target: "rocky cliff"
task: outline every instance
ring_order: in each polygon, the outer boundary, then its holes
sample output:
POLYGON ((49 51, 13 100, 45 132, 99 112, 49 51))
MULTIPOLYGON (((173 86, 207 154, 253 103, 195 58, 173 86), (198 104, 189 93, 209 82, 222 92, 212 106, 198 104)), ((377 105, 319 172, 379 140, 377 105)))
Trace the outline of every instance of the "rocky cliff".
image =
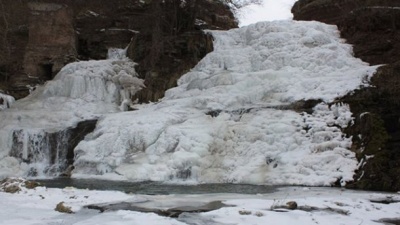
POLYGON ((137 96, 141 102, 155 101, 162 97, 165 90, 176 85, 176 80, 182 74, 193 66, 207 53, 212 50, 212 43, 210 37, 202 32, 203 29, 228 29, 237 27, 237 23, 230 9, 225 5, 217 1, 194 1, 190 4, 181 5, 179 1, 161 1, 117 0, 113 1, 99 0, 78 1, 46 0, 35 1, 27 0, 19 1, 2 1, 0 25, 0 49, 5 53, 0 59, 0 88, 17 98, 25 97, 31 88, 53 78, 56 73, 67 63, 78 60, 103 59, 107 57, 107 48, 125 48, 129 45, 129 57, 138 62, 141 75, 146 81, 148 88, 137 96), (16 16, 22 14, 29 16, 25 17, 16 16))
POLYGON ((373 65, 386 64, 379 68, 371 81, 371 86, 350 94, 339 100, 349 104, 355 119, 355 123, 348 127, 345 132, 353 138, 353 149, 357 154, 360 164, 354 183, 348 185, 348 187, 375 190, 396 191, 400 189, 400 103, 399 99, 400 91, 400 2, 396 1, 382 0, 300 0, 293 6, 292 11, 296 20, 316 20, 332 24, 336 24, 341 32, 341 36, 346 39, 348 43, 353 44, 354 55, 373 65))

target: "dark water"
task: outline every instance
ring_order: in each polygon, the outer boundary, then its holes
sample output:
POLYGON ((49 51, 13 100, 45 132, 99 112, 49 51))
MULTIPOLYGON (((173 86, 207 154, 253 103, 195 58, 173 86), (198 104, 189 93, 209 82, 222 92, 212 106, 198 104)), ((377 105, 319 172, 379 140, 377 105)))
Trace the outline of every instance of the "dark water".
POLYGON ((156 195, 175 194, 200 194, 223 193, 254 194, 274 193, 279 186, 252 185, 244 184, 210 184, 188 185, 176 185, 157 182, 138 182, 114 181, 91 179, 82 179, 60 178, 55 179, 43 180, 36 180, 47 187, 62 188, 70 186, 82 189, 99 190, 112 190, 138 194, 156 195))

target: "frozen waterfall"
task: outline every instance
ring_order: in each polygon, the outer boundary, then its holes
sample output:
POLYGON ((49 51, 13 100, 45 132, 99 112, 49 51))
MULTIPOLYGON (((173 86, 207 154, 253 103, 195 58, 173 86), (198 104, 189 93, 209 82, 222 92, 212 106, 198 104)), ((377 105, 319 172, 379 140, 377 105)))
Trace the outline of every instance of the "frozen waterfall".
POLYGON ((0 112, 0 176, 16 175, 21 176, 33 175, 38 176, 54 176, 63 172, 74 161, 73 149, 76 145, 85 135, 93 130, 97 119, 106 114, 119 112, 121 108, 125 108, 130 102, 130 96, 136 91, 144 87, 143 80, 138 79, 134 69, 135 63, 123 56, 120 51, 113 50, 111 55, 118 56, 106 60, 77 62, 69 64, 62 69, 53 80, 49 81, 43 86, 39 87, 26 98, 16 101, 11 107, 0 112))
MULTIPOLYGON (((144 87, 143 81, 135 77, 134 63, 125 59, 81 62, 68 65, 50 82, 25 99, 16 102, 10 109, 0 112, 1 124, 0 168, 15 168, 12 172, 28 173, 27 165, 23 160, 28 157, 24 147, 18 147, 19 152, 13 150, 13 133, 25 128, 31 130, 38 128, 50 133, 76 126, 77 122, 89 119, 99 119, 93 132, 87 135, 74 149, 74 164, 73 177, 89 177, 138 181, 150 180, 157 181, 197 183, 220 183, 225 182, 263 184, 329 185, 339 180, 342 184, 352 179, 357 163, 354 152, 350 151, 351 139, 340 132, 352 119, 348 105, 330 104, 336 98, 365 85, 376 69, 352 56, 352 48, 341 39, 336 27, 316 22, 284 21, 260 23, 228 31, 210 31, 214 37, 214 51, 210 53, 178 81, 178 86, 167 91, 164 98, 156 103, 135 106, 136 111, 120 112, 130 103, 127 96, 144 87), (310 114, 296 107, 300 101, 312 100, 316 103, 310 114)), ((32 140, 25 137, 18 136, 18 140, 32 140)))
POLYGON ((210 31, 214 37, 214 51, 210 53, 178 81, 178 87, 169 90, 159 103, 137 106, 140 110, 107 115, 97 125, 95 130, 75 148, 76 157, 73 177, 92 177, 141 181, 145 180, 194 183, 219 183, 223 182, 265 184, 328 185, 339 181, 343 184, 352 179, 357 163, 354 152, 350 151, 351 138, 345 137, 341 131, 352 119, 348 105, 329 105, 334 99, 365 85, 376 69, 352 56, 352 48, 341 39, 336 27, 316 22, 277 21, 260 23, 229 31, 210 31), (320 100, 311 114, 294 110, 298 100, 320 100))

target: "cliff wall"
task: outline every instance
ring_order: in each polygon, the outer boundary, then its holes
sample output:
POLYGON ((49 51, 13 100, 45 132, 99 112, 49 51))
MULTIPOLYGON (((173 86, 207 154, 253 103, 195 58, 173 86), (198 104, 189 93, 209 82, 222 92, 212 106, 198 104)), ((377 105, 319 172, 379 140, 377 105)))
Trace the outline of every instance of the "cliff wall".
POLYGON ((296 20, 315 20, 337 25, 343 38, 353 46, 355 56, 373 65, 382 65, 372 79, 370 87, 358 90, 337 101, 349 104, 355 120, 345 131, 347 135, 353 137, 353 148, 360 162, 360 168, 357 172, 354 183, 348 185, 348 187, 373 190, 396 191, 400 190, 400 57, 400 2, 391 0, 300 0, 293 6, 292 11, 296 20))
POLYGON ((192 67, 207 53, 212 50, 211 38, 203 33, 202 29, 228 29, 237 27, 237 23, 229 7, 217 1, 190 1, 186 4, 171 0, 167 1, 151 0, 146 1, 132 0, 116 0, 112 1, 102 0, 41 0, 37 1, 27 0, 18 1, 2 1, 0 25, 0 49, 5 53, 0 58, 0 88, 18 99, 26 96, 31 88, 53 78, 62 67, 70 62, 78 60, 103 59, 107 57, 107 48, 125 48, 129 45, 129 57, 139 62, 139 69, 149 88, 143 93, 138 96, 141 102, 155 101, 162 97, 165 90, 176 85, 176 79, 192 67), (22 14, 27 16, 23 17, 17 16, 22 14))

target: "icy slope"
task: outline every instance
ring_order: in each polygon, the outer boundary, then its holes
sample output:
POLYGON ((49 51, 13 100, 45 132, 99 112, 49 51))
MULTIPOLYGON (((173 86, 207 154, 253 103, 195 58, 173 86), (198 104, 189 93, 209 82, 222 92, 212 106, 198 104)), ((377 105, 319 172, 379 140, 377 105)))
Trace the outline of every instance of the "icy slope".
POLYGON ((194 69, 179 80, 179 86, 168 91, 160 103, 140 106, 140 110, 109 115, 102 119, 94 132, 75 148, 76 155, 74 177, 95 176, 139 180, 150 180, 180 182, 234 182, 241 183, 276 184, 328 185, 338 180, 344 182, 351 179, 357 164, 354 154, 350 151, 351 139, 344 137, 339 128, 346 126, 351 119, 351 113, 346 105, 335 105, 328 107, 327 103, 363 85, 376 69, 352 57, 352 48, 340 39, 336 27, 315 22, 278 21, 260 23, 229 31, 213 31, 215 50, 206 56, 194 69), (283 109, 300 99, 320 99, 325 102, 316 106, 312 115, 283 109))

